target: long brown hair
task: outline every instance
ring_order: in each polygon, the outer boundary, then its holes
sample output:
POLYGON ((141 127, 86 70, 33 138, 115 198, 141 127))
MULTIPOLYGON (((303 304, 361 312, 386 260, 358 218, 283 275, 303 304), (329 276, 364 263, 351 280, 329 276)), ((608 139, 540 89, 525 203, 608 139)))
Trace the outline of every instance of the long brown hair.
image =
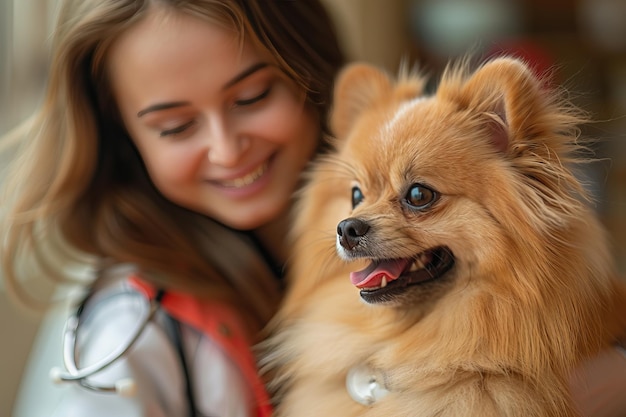
POLYGON ((140 157, 119 120, 108 86, 104 63, 109 46, 121 32, 135 23, 154 5, 170 7, 236 29, 241 35, 267 49, 282 69, 306 91, 308 103, 319 115, 322 122, 320 138, 324 136, 334 76, 344 61, 330 18, 318 0, 295 1, 279 0, 63 0, 54 34, 47 92, 41 108, 23 133, 22 151, 10 170, 3 199, 2 264, 8 289, 23 301, 33 300, 19 282, 36 272, 61 282, 67 279, 67 265, 77 259, 108 259, 136 264, 154 284, 196 292, 235 303, 261 326, 274 310, 280 294, 275 273, 247 234, 232 230, 212 220, 178 206, 161 196, 149 179, 140 157))

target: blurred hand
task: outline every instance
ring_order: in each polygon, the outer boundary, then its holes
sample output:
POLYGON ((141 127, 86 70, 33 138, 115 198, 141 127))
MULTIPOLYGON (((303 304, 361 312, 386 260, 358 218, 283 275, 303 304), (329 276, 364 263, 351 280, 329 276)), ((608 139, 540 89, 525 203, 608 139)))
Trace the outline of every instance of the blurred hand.
POLYGON ((573 399, 583 417, 626 417, 626 352, 613 348, 602 352, 597 356, 584 363, 575 371, 570 380, 570 387, 573 399))

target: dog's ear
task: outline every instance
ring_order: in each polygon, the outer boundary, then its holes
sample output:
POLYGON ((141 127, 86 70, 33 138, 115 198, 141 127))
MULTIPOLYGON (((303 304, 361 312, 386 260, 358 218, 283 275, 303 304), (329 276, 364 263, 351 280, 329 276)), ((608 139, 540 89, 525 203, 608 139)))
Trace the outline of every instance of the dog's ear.
MULTIPOLYGON (((492 143, 497 150, 506 153, 517 138, 529 139, 535 137, 541 137, 545 132, 539 131, 545 127, 540 120, 550 99, 543 88, 544 82, 536 76, 528 66, 518 59, 504 57, 495 59, 484 64, 464 82, 460 81, 462 68, 448 70, 444 78, 448 83, 453 85, 457 82, 458 94, 457 99, 462 107, 481 113, 490 129, 492 143)), ((449 88, 448 93, 457 89, 449 88)))
POLYGON ((331 130, 336 137, 343 138, 353 126, 354 122, 362 112, 373 104, 381 101, 386 97, 390 97, 392 90, 392 81, 386 73, 375 67, 361 62, 349 65, 341 71, 336 81, 334 92, 334 106, 331 118, 331 130))

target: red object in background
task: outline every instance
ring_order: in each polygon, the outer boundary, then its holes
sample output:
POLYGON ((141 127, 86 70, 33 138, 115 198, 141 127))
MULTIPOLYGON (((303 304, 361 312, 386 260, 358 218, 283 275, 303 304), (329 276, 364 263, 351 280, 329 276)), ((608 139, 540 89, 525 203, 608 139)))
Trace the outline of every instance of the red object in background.
POLYGON ((546 88, 559 83, 555 60, 548 51, 536 43, 528 39, 513 40, 500 42, 486 52, 485 58, 489 59, 504 55, 516 57, 525 61, 539 78, 543 80, 546 88))

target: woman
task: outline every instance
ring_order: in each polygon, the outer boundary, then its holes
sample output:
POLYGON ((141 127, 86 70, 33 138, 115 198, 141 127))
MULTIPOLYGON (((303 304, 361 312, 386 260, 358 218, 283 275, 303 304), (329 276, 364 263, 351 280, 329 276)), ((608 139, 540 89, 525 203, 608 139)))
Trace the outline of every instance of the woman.
MULTIPOLYGON (((306 163, 322 148, 332 80, 344 60, 324 7, 314 1, 186 0, 64 0, 53 39, 49 86, 42 106, 27 134, 24 152, 7 179, 6 245, 1 255, 7 284, 19 298, 29 299, 18 283, 23 264, 62 282, 76 256, 89 259, 96 268, 96 278, 87 302, 80 309, 77 362, 80 368, 102 361, 103 356, 126 344, 130 333, 141 333, 129 351, 112 365, 78 382, 95 391, 116 390, 123 395, 137 390, 131 398, 103 395, 77 386, 66 394, 53 415, 177 415, 248 416, 269 414, 268 401, 256 374, 249 347, 276 308, 281 294, 280 278, 287 255, 283 244, 291 198, 306 163), (138 332, 136 294, 159 298, 162 307, 144 329, 138 332)), ((69 378, 63 371, 54 371, 57 380, 69 378)))

